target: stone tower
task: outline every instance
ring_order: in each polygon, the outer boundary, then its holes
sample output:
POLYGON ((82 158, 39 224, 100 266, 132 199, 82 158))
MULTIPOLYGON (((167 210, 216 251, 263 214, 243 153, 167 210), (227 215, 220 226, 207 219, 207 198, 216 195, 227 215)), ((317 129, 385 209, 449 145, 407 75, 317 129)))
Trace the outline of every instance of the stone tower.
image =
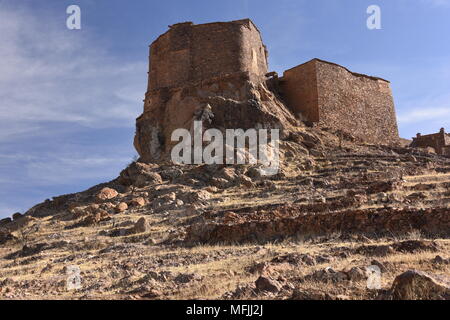
POLYGON ((231 129, 246 129, 258 127, 283 129, 297 121, 293 116, 266 86, 268 66, 267 61, 267 51, 257 27, 248 19, 229 22, 223 22, 195 25, 190 22, 173 25, 150 46, 150 62, 148 87, 144 104, 144 112, 137 120, 135 147, 143 161, 152 162, 165 160, 174 144, 171 140, 171 135, 174 130, 180 128, 191 129, 194 120, 205 120, 204 127, 216 128, 220 130, 231 129), (207 117, 201 116, 206 110, 211 114, 207 117))
POLYGON ((150 47, 150 66, 148 92, 158 89, 175 87, 237 73, 248 73, 253 81, 265 75, 267 71, 267 50, 256 27, 249 19, 225 23, 214 23, 195 25, 190 22, 177 24, 170 26, 170 30, 158 38, 150 47))

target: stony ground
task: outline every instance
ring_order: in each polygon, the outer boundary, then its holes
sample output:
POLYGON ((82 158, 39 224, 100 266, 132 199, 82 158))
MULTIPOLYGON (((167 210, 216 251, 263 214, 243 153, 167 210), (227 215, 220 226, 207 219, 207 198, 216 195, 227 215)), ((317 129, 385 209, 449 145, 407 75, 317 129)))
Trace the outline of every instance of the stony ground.
POLYGON ((80 193, 58 197, 38 205, 24 215, 15 215, 13 220, 0 220, 0 298, 6 299, 343 299, 450 299, 450 238, 450 160, 426 151, 363 144, 338 132, 304 128, 282 140, 282 166, 278 175, 264 178, 256 166, 207 166, 185 167, 161 164, 155 165, 134 162, 115 180, 80 193), (67 280, 73 265, 81 270, 81 288, 68 291, 67 280), (381 272, 381 288, 367 289, 369 273, 374 264, 381 272))

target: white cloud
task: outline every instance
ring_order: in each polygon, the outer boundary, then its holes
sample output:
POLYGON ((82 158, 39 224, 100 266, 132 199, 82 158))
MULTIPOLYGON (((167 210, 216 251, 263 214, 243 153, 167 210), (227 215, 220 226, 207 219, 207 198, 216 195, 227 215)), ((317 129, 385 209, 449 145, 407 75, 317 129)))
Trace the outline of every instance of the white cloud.
POLYGON ((120 162, 123 168, 131 161, 131 157, 102 157, 97 155, 89 157, 81 156, 66 155, 60 156, 56 155, 53 158, 37 159, 26 164, 25 169, 27 173, 27 178, 32 180, 36 186, 43 185, 56 186, 66 184, 77 181, 90 180, 102 180, 106 177, 114 177, 119 175, 116 168, 120 162))
POLYGON ((0 0, 0 208, 0 217, 18 211, 23 211, 46 198, 69 191, 75 192, 117 176, 133 156, 132 133, 136 118, 142 111, 144 93, 146 88, 147 61, 126 61, 111 54, 106 48, 105 40, 94 37, 87 30, 73 31, 67 29, 61 19, 43 11, 34 12, 18 4, 7 5, 4 1, 0 0), (115 131, 126 132, 126 136, 114 137, 115 131))
POLYGON ((445 94, 443 95, 425 97, 416 101, 410 101, 407 108, 403 108, 398 115, 398 120, 401 125, 420 124, 425 124, 434 125, 437 130, 442 127, 450 127, 450 94, 445 94))
POLYGON ((407 113, 399 115, 399 122, 403 124, 411 123, 415 123, 432 120, 434 121, 438 120, 441 121, 444 119, 450 119, 450 107, 447 108, 436 108, 414 109, 407 113))
POLYGON ((130 127, 134 125, 134 120, 141 111, 145 87, 146 62, 124 63, 112 57, 92 38, 84 31, 68 31, 63 24, 57 24, 58 20, 50 17, 36 17, 29 11, 10 7, 0 4, 0 33, 2 37, 2 43, 0 47, 0 112, 0 140, 39 129, 39 122, 59 122, 74 123, 89 127, 130 127))

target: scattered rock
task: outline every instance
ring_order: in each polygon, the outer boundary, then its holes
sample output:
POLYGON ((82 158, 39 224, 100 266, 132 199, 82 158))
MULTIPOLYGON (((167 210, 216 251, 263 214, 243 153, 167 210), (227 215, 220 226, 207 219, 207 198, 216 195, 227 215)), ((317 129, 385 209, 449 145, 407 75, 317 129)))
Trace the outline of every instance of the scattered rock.
POLYGON ((132 233, 136 234, 138 233, 142 233, 146 232, 148 228, 148 224, 145 218, 143 217, 136 222, 136 223, 132 229, 132 233))
POLYGON ((334 258, 328 255, 320 255, 315 258, 317 264, 330 263, 333 259, 334 258))
POLYGON ((16 214, 15 212, 12 216, 12 218, 15 222, 16 221, 24 216, 20 213, 18 211, 16 214))
POLYGON ((263 180, 262 186, 269 191, 273 191, 277 190, 278 187, 277 186, 274 182, 269 180, 265 180, 264 182, 263 180))
POLYGON ((233 181, 238 178, 234 168, 230 167, 224 167, 219 174, 219 178, 222 178, 228 181, 233 181))
POLYGON ((256 296, 256 289, 255 285, 253 283, 249 284, 239 284, 235 290, 230 292, 226 292, 223 296, 223 299, 231 299, 235 300, 239 299, 243 299, 256 296))
POLYGON ((12 222, 12 219, 8 217, 8 218, 1 219, 0 222, 0 227, 4 226, 12 222))
POLYGON ((351 281, 357 282, 366 279, 366 274, 361 268, 357 267, 353 267, 350 271, 347 272, 348 279, 351 281))
POLYGON ((308 291, 301 289, 295 289, 293 292, 292 297, 291 295, 290 300, 303 300, 307 301, 318 300, 322 301, 323 300, 333 300, 333 298, 328 294, 323 292, 317 291, 308 291))
POLYGON ((210 187, 205 188, 205 192, 206 191, 210 193, 218 193, 219 191, 219 189, 218 188, 213 186, 208 186, 210 187))
POLYGON ((307 132, 297 132, 299 133, 295 134, 299 136, 299 138, 295 138, 297 141, 302 143, 309 149, 310 149, 322 144, 322 142, 319 138, 312 134, 307 132))
POLYGON ((142 207, 146 205, 146 202, 144 198, 142 197, 137 197, 139 198, 135 198, 131 200, 130 205, 134 207, 142 207))
POLYGON ((70 227, 71 228, 81 227, 90 226, 100 223, 100 222, 110 220, 111 218, 108 213, 104 210, 100 209, 94 214, 92 214, 87 216, 80 222, 70 227))
POLYGON ((217 188, 222 189, 227 188, 229 185, 229 181, 223 178, 212 177, 209 183, 213 186, 217 188))
POLYGON ((171 169, 167 169, 160 172, 160 175, 162 179, 172 181, 182 176, 183 175, 183 171, 180 169, 175 168, 171 169))
POLYGON ((282 287, 279 282, 268 277, 262 276, 261 276, 256 280, 255 284, 256 288, 261 291, 266 291, 274 293, 278 293, 281 289, 282 287))
POLYGON ((327 267, 327 268, 314 272, 311 277, 315 280, 325 282, 331 281, 332 282, 339 282, 348 281, 349 279, 348 275, 344 272, 340 271, 341 272, 336 272, 335 270, 330 267, 327 267))
POLYGON ((389 255, 395 253, 394 247, 393 249, 392 246, 386 245, 379 245, 381 246, 376 246, 373 251, 373 255, 375 256, 384 257, 389 255))
POLYGON ((121 173, 118 180, 122 185, 129 186, 133 185, 138 188, 140 188, 153 185, 162 184, 163 181, 161 175, 154 171, 156 166, 148 164, 139 162, 134 162, 124 170, 121 173))
POLYGON ((384 257, 389 255, 395 253, 395 251, 393 247, 389 245, 367 245, 369 246, 364 245, 356 249, 356 253, 367 256, 371 256, 384 257))
POLYGON ((154 289, 149 289, 145 294, 141 295, 141 298, 146 299, 154 299, 158 298, 162 296, 162 292, 158 290, 154 289))
POLYGON ((378 181, 370 184, 367 190, 368 195, 369 194, 383 194, 382 198, 387 198, 387 196, 386 192, 390 192, 393 191, 399 187, 399 183, 396 181, 378 181))
POLYGON ((115 205, 111 202, 105 202, 107 203, 103 203, 101 206, 102 209, 107 211, 115 209, 116 205, 115 205))
POLYGON ((245 270, 252 274, 260 274, 258 275, 269 274, 270 272, 270 264, 266 262, 261 262, 263 263, 256 263, 256 264, 249 267, 245 270))
POLYGON ((310 266, 312 266, 323 261, 321 256, 319 256, 315 258, 308 254, 299 254, 294 253, 290 254, 276 257, 270 262, 275 263, 288 263, 297 266, 299 266, 303 264, 310 266))
POLYGON ((116 207, 115 210, 116 213, 122 213, 126 211, 127 209, 128 211, 128 205, 124 202, 119 203, 116 207))
POLYGON ((179 275, 175 277, 174 281, 179 284, 185 284, 189 283, 193 281, 200 281, 204 278, 201 276, 196 274, 190 273, 192 274, 179 274, 179 275))
POLYGON ((432 261, 433 264, 450 264, 450 257, 449 259, 445 259, 439 255, 435 257, 432 261))
POLYGON ((252 180, 249 177, 242 175, 239 178, 240 184, 249 189, 255 188, 255 185, 252 180))

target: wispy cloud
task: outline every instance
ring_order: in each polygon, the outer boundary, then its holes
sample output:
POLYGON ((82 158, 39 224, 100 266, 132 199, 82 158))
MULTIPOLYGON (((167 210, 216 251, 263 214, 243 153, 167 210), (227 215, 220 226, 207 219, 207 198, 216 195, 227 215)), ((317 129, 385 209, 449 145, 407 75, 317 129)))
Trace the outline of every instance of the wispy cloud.
POLYGON ((426 121, 438 121, 443 124, 450 122, 444 119, 450 119, 450 107, 439 107, 437 108, 429 107, 422 109, 414 109, 406 113, 399 115, 399 123, 405 124, 416 123, 426 121))
POLYGON ((112 57, 84 31, 68 31, 63 25, 52 24, 53 19, 37 18, 28 11, 7 6, 0 4, 0 34, 2 34, 2 44, 0 48, 0 102, 0 121, 2 128, 0 132, 0 139, 11 138, 13 135, 40 129, 38 124, 44 121, 74 123, 90 127, 132 126, 135 118, 141 109, 145 85, 146 62, 123 63, 112 57), (14 121, 14 125, 3 125, 14 121))
POLYGON ((414 100, 405 101, 404 106, 398 113, 399 126, 411 135, 413 135, 418 132, 425 133, 433 133, 438 131, 441 127, 450 128, 450 94, 440 94, 442 95, 431 96, 427 96, 423 98, 417 98, 414 100))
POLYGON ((51 186, 66 185, 70 182, 89 180, 99 180, 108 176, 113 177, 119 174, 116 167, 119 162, 123 167, 131 161, 131 157, 103 157, 96 155, 89 157, 83 156, 72 157, 56 155, 54 158, 41 158, 27 163, 25 166, 27 177, 33 181, 36 186, 51 186))
POLYGON ((84 30, 78 31, 67 30, 60 20, 52 17, 50 12, 34 12, 24 6, 0 1, 0 33, 2 42, 0 48, 0 217, 16 211, 23 211, 46 198, 67 192, 74 192, 117 176, 134 154, 131 141, 136 117, 141 113, 146 82, 147 61, 125 61, 109 53, 104 45, 106 40, 97 38, 84 30))

